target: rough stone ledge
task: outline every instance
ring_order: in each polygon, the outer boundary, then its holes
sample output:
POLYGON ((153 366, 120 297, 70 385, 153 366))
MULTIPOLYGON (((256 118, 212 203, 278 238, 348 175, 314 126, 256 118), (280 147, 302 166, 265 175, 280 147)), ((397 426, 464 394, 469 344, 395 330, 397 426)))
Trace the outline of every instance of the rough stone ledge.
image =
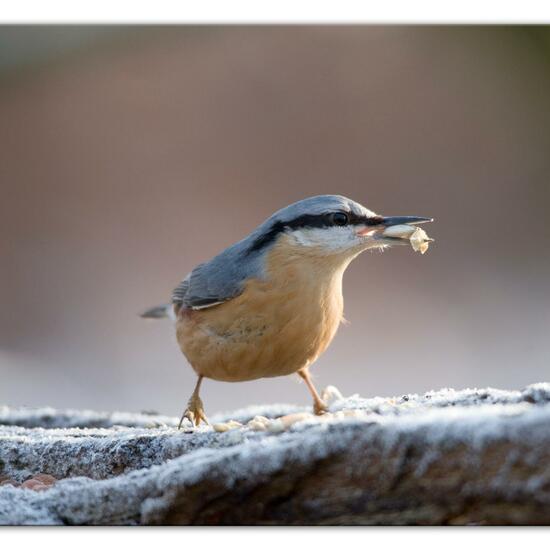
MULTIPOLYGON (((0 485, 0 524, 469 524, 550 524, 550 385, 540 383, 515 392, 490 389, 456 391, 449 389, 394 398, 333 398, 330 415, 296 422, 281 431, 254 431, 246 426, 219 433, 208 427, 176 431, 176 418, 145 414, 0 408, 0 474, 21 482, 37 473, 50 474, 61 480, 43 492, 0 485)), ((214 423, 234 419, 245 423, 257 415, 273 418, 307 410, 293 405, 254 407, 213 418, 214 423)))

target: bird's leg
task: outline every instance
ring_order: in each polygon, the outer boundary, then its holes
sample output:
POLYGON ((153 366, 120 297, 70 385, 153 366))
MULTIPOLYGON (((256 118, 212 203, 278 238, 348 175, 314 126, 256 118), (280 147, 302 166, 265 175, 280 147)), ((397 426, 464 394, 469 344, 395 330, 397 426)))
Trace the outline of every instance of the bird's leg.
POLYGON ((188 418, 193 426, 198 426, 202 420, 207 424, 209 424, 208 420, 204 412, 202 401, 199 396, 199 391, 203 377, 201 374, 198 378, 195 388, 188 402, 187 407, 180 420, 178 427, 180 430, 184 418, 188 418))
POLYGON ((309 370, 306 368, 298 371, 298 375, 304 380, 313 398, 313 410, 316 415, 321 415, 328 412, 328 408, 319 395, 311 380, 309 370))

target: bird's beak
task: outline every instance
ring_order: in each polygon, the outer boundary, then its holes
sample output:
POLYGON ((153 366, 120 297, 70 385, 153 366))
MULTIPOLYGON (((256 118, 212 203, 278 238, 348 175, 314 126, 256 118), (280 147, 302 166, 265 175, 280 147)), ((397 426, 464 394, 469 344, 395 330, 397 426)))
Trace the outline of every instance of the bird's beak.
POLYGON ((401 225, 414 225, 433 221, 433 218, 420 217, 416 216, 394 216, 390 217, 381 217, 381 221, 375 226, 367 226, 361 229, 356 233, 360 236, 372 236, 377 239, 382 239, 384 236, 383 231, 390 227, 401 225))
POLYGON ((383 217, 382 222, 382 226, 389 227, 397 225, 407 225, 424 223, 433 221, 433 218, 420 217, 414 216, 395 216, 391 217, 383 217))

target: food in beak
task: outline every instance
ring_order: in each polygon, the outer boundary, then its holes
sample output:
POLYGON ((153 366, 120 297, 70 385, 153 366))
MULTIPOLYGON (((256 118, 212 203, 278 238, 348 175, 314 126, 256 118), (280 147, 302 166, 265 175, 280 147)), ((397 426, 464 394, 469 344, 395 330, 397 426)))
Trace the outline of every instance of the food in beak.
POLYGON ((388 227, 383 231, 382 236, 386 238, 403 239, 403 240, 408 239, 414 251, 418 251, 423 255, 428 249, 429 245, 434 239, 428 237, 427 233, 424 230, 417 226, 404 224, 402 225, 396 225, 388 227))

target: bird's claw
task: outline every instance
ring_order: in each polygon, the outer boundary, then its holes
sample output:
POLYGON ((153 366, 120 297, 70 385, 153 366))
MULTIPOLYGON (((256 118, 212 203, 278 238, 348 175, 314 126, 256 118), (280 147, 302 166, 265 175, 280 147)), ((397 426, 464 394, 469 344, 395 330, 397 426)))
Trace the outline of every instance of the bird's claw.
POLYGON ((205 414, 202 401, 199 397, 192 397, 189 401, 187 408, 184 412, 179 422, 178 429, 181 429, 182 424, 184 419, 187 418, 191 423, 191 425, 195 427, 200 425, 201 421, 208 425, 210 424, 205 414))
POLYGON ((329 412, 328 406, 322 401, 315 401, 313 407, 314 414, 319 416, 325 414, 329 412))

